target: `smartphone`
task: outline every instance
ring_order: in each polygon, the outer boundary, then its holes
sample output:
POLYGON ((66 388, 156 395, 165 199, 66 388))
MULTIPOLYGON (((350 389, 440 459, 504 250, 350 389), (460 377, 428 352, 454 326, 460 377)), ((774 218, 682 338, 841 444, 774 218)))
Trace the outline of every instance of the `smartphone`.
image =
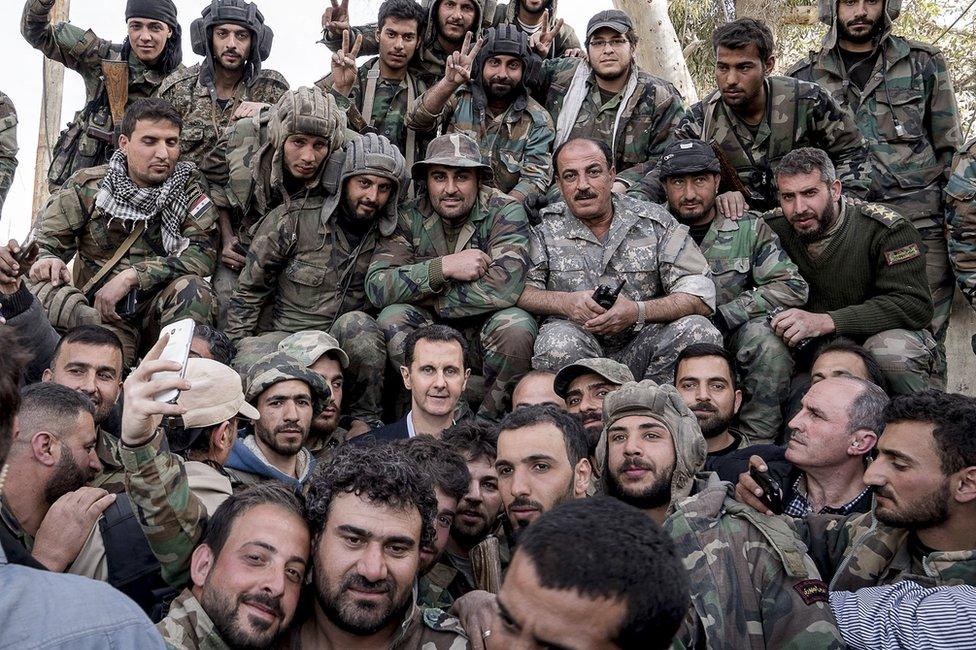
MULTIPOLYGON (((195 326, 193 319, 188 318, 170 324, 164 327, 160 335, 169 334, 169 340, 161 355, 159 360, 173 361, 178 363, 182 366, 179 371, 169 371, 153 373, 153 381, 170 376, 184 377, 195 326)), ((173 389, 156 394, 154 400, 158 402, 175 403, 180 393, 179 389, 173 389)))
POLYGON ((760 499, 773 513, 778 515, 783 513, 784 507, 782 486, 767 472, 761 472, 754 467, 750 467, 749 472, 750 476, 760 487, 763 491, 763 495, 760 499))

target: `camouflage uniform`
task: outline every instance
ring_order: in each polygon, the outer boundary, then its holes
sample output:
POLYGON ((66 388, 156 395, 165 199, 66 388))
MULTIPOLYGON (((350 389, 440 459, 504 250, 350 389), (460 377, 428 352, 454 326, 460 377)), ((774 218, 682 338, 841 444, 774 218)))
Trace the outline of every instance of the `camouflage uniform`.
MULTIPOLYGON (((608 102, 604 103, 594 74, 586 61, 574 58, 561 58, 543 62, 541 83, 533 90, 533 96, 551 112, 557 130, 555 142, 556 147, 567 140, 580 137, 593 138, 607 143, 613 152, 613 163, 618 174, 636 166, 632 173, 634 183, 643 176, 644 168, 655 164, 672 136, 685 110, 681 97, 672 84, 652 75, 632 64, 628 84, 608 102), (580 105, 575 119, 571 123, 573 90, 578 88, 580 105)), ((630 178, 625 173, 622 180, 630 178)))
POLYGON ((952 167, 952 174, 945 188, 946 198, 946 221, 949 237, 949 253, 959 286, 970 304, 976 307, 976 180, 976 138, 967 143, 956 157, 952 167))
MULTIPOLYGON (((54 4, 53 0, 26 0, 21 22, 21 33, 30 45, 43 53, 46 58, 60 63, 80 74, 85 85, 86 104, 98 98, 103 88, 102 59, 121 61, 122 46, 100 38, 90 30, 84 30, 68 22, 50 23, 50 13, 54 4)), ((141 62, 134 53, 130 53, 127 61, 129 69, 127 107, 138 99, 154 96, 161 84, 165 75, 141 62)), ((78 147, 79 153, 85 156, 92 156, 106 142, 89 132, 89 127, 111 134, 114 127, 107 100, 83 126, 78 147)), ((66 176, 79 170, 60 155, 62 151, 55 151, 49 175, 54 190, 53 180, 62 175, 66 176)), ((83 111, 79 111, 71 122, 76 124, 82 116, 83 111)), ((179 30, 175 28, 173 38, 180 39, 179 30)), ((96 166, 108 160, 95 161, 96 166)))
POLYGON ((891 29, 900 12, 901 0, 886 0, 881 17, 883 31, 876 43, 880 51, 871 76, 863 89, 851 82, 839 51, 836 2, 820 2, 821 21, 829 25, 822 48, 796 63, 788 72, 790 76, 821 84, 841 106, 849 108, 870 148, 872 168, 872 199, 887 204, 910 219, 921 235, 926 251, 926 271, 935 309, 931 328, 940 346, 941 364, 945 363, 944 345, 953 295, 952 271, 948 262, 942 193, 956 149, 962 142, 958 110, 947 64, 940 50, 932 45, 893 36, 891 29))
MULTIPOLYGON (((345 141, 345 119, 332 97, 317 89, 301 88, 285 93, 275 106, 261 111, 253 117, 239 120, 224 132, 214 149, 204 158, 200 168, 208 182, 210 194, 219 211, 227 212, 234 233, 245 248, 249 247, 254 229, 263 217, 279 206, 301 206, 313 197, 325 197, 335 189, 327 189, 325 183, 327 165, 323 163, 318 179, 291 193, 286 187, 288 174, 284 167, 284 143, 288 136, 299 133, 308 133, 326 137, 334 154, 345 141)), ((227 310, 239 275, 222 264, 218 264, 213 283, 220 309, 217 321, 219 329, 227 328, 227 310)))
POLYGON ((544 193, 549 189, 552 178, 552 150, 554 127, 550 113, 528 94, 523 85, 519 86, 520 91, 500 116, 489 115, 482 71, 486 62, 497 51, 505 53, 519 49, 525 78, 531 75, 531 69, 538 67, 538 58, 530 52, 524 35, 511 28, 492 28, 487 31, 486 41, 475 60, 471 83, 461 87, 451 96, 439 114, 432 114, 427 108, 424 94, 407 117, 407 128, 429 133, 439 126, 444 133, 463 132, 478 142, 483 159, 490 161, 493 174, 493 186, 505 193, 518 192, 524 197, 532 193, 544 193))
POLYGON ((781 405, 788 396, 794 364, 788 348, 772 330, 767 319, 771 309, 801 307, 807 302, 808 286, 796 266, 783 249, 777 236, 756 213, 750 212, 738 221, 717 216, 699 247, 710 267, 716 287, 716 322, 727 337, 728 347, 735 355, 744 373, 742 384, 748 396, 738 415, 741 430, 752 443, 770 441, 778 435, 782 420, 781 405))
POLYGON ((230 646, 221 637, 214 624, 190 589, 184 589, 169 606, 168 616, 155 625, 168 647, 184 650, 229 650, 230 646))
POLYGON ((469 551, 470 570, 472 574, 471 578, 458 568, 451 555, 447 553, 426 573, 418 579, 418 603, 422 606, 450 610, 455 600, 474 590, 481 590, 496 594, 499 589, 503 574, 510 561, 511 550, 505 536, 503 527, 499 526, 494 533, 489 535, 469 551))
MULTIPOLYGON (((123 271, 133 267, 137 273, 139 297, 136 315, 120 322, 102 324, 119 336, 124 345, 126 364, 132 364, 143 341, 154 340, 161 326, 188 316, 205 325, 212 323, 215 306, 209 283, 203 278, 212 274, 215 265, 216 229, 216 210, 204 192, 203 180, 197 172, 192 172, 185 190, 191 208, 182 224, 182 235, 190 241, 182 254, 167 256, 164 251, 160 218, 149 221, 145 230, 106 278, 106 282, 123 271)), ((53 194, 39 214, 36 225, 39 259, 56 257, 67 263, 77 254, 75 265, 75 287, 81 287, 110 259, 129 234, 128 226, 94 204, 108 167, 102 166, 79 171, 57 192, 53 194)), ((49 282, 31 283, 31 289, 48 312, 55 326, 65 330, 77 322, 57 323, 51 307, 67 293, 80 293, 71 288, 54 288, 49 282)))
MULTIPOLYGON (((486 397, 478 412, 479 417, 496 421, 506 412, 511 393, 519 379, 529 370, 532 345, 537 329, 533 318, 515 305, 522 291, 528 262, 528 222, 523 208, 511 198, 494 189, 482 186, 475 204, 461 228, 453 249, 449 249, 441 217, 435 212, 426 196, 406 204, 400 211, 399 222, 392 235, 383 237, 370 265, 366 281, 366 293, 372 303, 383 310, 377 318, 386 337, 389 358, 395 367, 403 366, 405 338, 411 331, 434 322, 447 324, 459 330, 469 342, 472 355, 470 367, 483 369, 486 397), (486 275, 477 281, 461 282, 443 278, 442 257, 468 249, 482 249, 492 260, 486 275)), ((415 165, 413 177, 421 177, 422 164, 477 167, 485 171, 476 142, 459 133, 436 138, 428 148, 426 162, 415 165)))
MULTIPOLYGON (((781 158, 796 148, 808 146, 824 149, 833 162, 847 194, 865 198, 869 192, 870 174, 867 146, 854 121, 823 88, 818 85, 785 77, 771 76, 766 79, 767 109, 755 135, 728 110, 717 90, 690 108, 681 120, 675 135, 676 139, 698 139, 719 145, 729 163, 737 170, 739 178, 750 194, 745 197, 751 209, 768 210, 778 207, 774 184, 774 172, 781 158)), ((663 193, 656 171, 650 171, 640 184, 648 197, 661 198, 663 193)), ((723 185, 722 190, 733 189, 723 185)))
MULTIPOLYGON (((526 284, 542 291, 593 291, 601 284, 616 288, 623 279, 626 283, 621 294, 634 301, 647 301, 678 292, 699 297, 713 311, 715 306, 715 288, 705 260, 689 235, 686 227, 680 224, 661 206, 643 202, 627 196, 613 195, 614 218, 603 243, 560 202, 542 209, 542 222, 531 230, 531 267, 526 278, 526 284)), ((628 365, 635 377, 654 379, 663 383, 672 381, 675 357, 689 344, 701 342, 722 344, 721 335, 704 316, 690 315, 669 323, 647 323, 638 331, 632 328, 613 336, 596 336, 564 318, 547 317, 536 340, 532 368, 556 371, 568 364, 586 357, 608 357, 628 365)))
MULTIPOLYGON (((486 14, 492 16, 491 25, 496 26, 508 24, 513 26, 517 29, 524 30, 518 19, 518 11, 521 0, 511 0, 506 3, 501 3, 496 6, 492 15, 490 1, 485 3, 486 14)), ((573 49, 582 49, 583 47, 575 31, 566 20, 553 41, 547 58, 556 59, 563 57, 566 51, 573 49)), ((559 0, 550 0, 548 7, 550 14, 550 27, 554 26, 558 18, 558 10, 559 0)))
POLYGON ((0 91, 0 212, 2 210, 5 199, 12 184, 17 164, 17 156, 18 148, 16 131, 17 121, 17 115, 13 104, 8 96, 0 91))
POLYGON ((201 82, 201 63, 191 67, 180 70, 168 76, 160 85, 158 96, 172 103, 183 119, 184 125, 181 134, 181 160, 188 160, 197 164, 213 149, 221 135, 231 122, 233 115, 242 102, 256 102, 274 105, 290 87, 284 77, 276 71, 264 69, 251 85, 243 80, 236 88, 234 97, 222 108, 215 101, 215 91, 201 82))
POLYGON ((367 271, 379 237, 392 234, 397 222, 397 205, 406 188, 407 177, 403 157, 386 138, 371 134, 350 142, 346 152, 338 152, 343 161, 337 178, 329 180, 336 190, 326 198, 314 197, 302 202, 276 208, 258 225, 231 304, 227 334, 237 341, 260 332, 259 317, 263 307, 271 305, 270 323, 264 331, 289 332, 312 329, 329 330, 353 361, 348 370, 353 416, 371 423, 380 423, 383 379, 386 362, 385 340, 366 300, 365 285, 367 271), (341 227, 339 213, 348 211, 342 199, 346 180, 360 174, 378 175, 393 181, 395 186, 384 209, 358 239, 341 227))

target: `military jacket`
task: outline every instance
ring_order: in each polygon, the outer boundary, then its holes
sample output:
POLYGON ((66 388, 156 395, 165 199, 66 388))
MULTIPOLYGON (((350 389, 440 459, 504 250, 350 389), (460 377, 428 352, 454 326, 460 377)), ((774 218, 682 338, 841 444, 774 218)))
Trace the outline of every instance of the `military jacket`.
POLYGON ((614 194, 614 218, 603 243, 561 202, 543 208, 541 224, 532 227, 531 246, 531 265, 525 284, 541 290, 566 292, 592 291, 602 284, 614 289, 625 280, 622 294, 633 301, 645 301, 676 293, 685 293, 699 297, 711 310, 715 309, 716 293, 707 262, 689 234, 687 227, 680 224, 661 206, 614 194))
POLYGON ((366 293, 371 303, 379 308, 398 303, 419 304, 430 308, 442 319, 484 317, 515 304, 523 291, 528 259, 528 222, 523 207, 510 197, 492 188, 482 187, 453 250, 449 251, 440 216, 432 209, 426 195, 400 208, 397 227, 391 236, 382 238, 370 265, 366 281, 366 293), (469 282, 445 280, 440 273, 440 257, 470 249, 481 249, 492 259, 487 272, 480 280, 469 282))
POLYGON ((801 307, 806 303, 809 286, 783 248, 778 237, 759 215, 749 212, 737 221, 717 216, 699 246, 711 270, 716 288, 717 313, 726 330, 731 331, 751 319, 763 317, 773 308, 801 307))
POLYGON ((948 241, 949 255, 956 274, 957 281, 963 293, 972 305, 976 306, 976 138, 969 141, 955 158, 949 180, 945 188, 946 210, 946 223, 949 237, 948 241))
POLYGON ((851 83, 837 47, 812 52, 788 71, 790 76, 821 85, 839 105, 850 110, 870 149, 872 200, 890 204, 920 227, 936 226, 942 222, 942 190, 954 152, 961 143, 959 116, 952 85, 946 62, 940 50, 930 45, 889 35, 884 38, 874 70, 863 90, 851 83))
MULTIPOLYGON (((547 58, 558 58, 563 57, 566 51, 572 49, 582 49, 583 47, 573 27, 566 20, 553 41, 547 58)), ((518 19, 518 11, 521 0, 511 0, 506 3, 501 3, 496 6, 493 13, 492 25, 496 26, 504 24, 510 24, 522 31, 521 25, 518 19)), ((554 26, 559 17, 559 0, 549 0, 547 5, 550 12, 550 27, 554 26)), ((485 3, 486 7, 486 13, 489 13, 490 1, 485 3)), ((562 0, 566 4, 567 0, 562 0)))
POLYGON ((805 548, 786 519, 763 515, 735 501, 731 484, 719 481, 715 474, 699 474, 695 479, 695 493, 679 503, 662 526, 671 536, 690 578, 692 605, 674 644, 688 648, 707 647, 716 650, 732 650, 776 648, 845 648, 830 609, 827 588, 805 548))
MULTIPOLYGON (((633 173, 635 181, 643 175, 646 167, 654 165, 662 154, 684 113, 685 108, 680 95, 673 85, 634 66, 629 74, 636 75, 636 85, 628 98, 623 90, 604 104, 594 73, 590 73, 586 81, 586 91, 569 138, 590 137, 610 144, 614 157, 613 162, 618 173, 640 164, 633 173), (626 101, 614 136, 621 101, 626 101)), ((533 96, 549 110, 556 125, 567 100, 567 93, 579 66, 589 66, 585 60, 574 58, 561 58, 545 61, 542 68, 541 82, 533 91, 533 96)))
POLYGON ((197 164, 213 149, 224 130, 230 123, 237 108, 244 102, 256 102, 274 105, 289 88, 287 81, 279 72, 263 68, 253 84, 239 83, 232 98, 222 110, 217 104, 215 91, 199 82, 201 63, 191 67, 180 70, 168 76, 160 85, 158 96, 172 103, 183 119, 183 128, 181 134, 181 160, 188 160, 197 164))
POLYGON ((18 151, 17 134, 17 115, 13 104, 8 96, 0 91, 0 212, 2 210, 5 199, 12 184, 17 164, 16 156, 18 151))
POLYGON ((167 616, 155 626, 168 647, 183 650, 229 650, 230 646, 221 638, 213 622, 189 589, 185 589, 172 602, 167 616))
POLYGON ((816 147, 825 150, 832 160, 846 193, 861 198, 866 198, 870 187, 870 169, 867 146, 854 121, 823 88, 816 84, 784 77, 771 76, 766 79, 767 109, 755 135, 726 107, 718 90, 690 108, 682 118, 675 137, 681 139, 699 139, 719 145, 727 160, 737 171, 739 178, 750 194, 746 199, 753 209, 767 210, 777 207, 778 201, 775 195, 774 172, 780 160, 789 152, 800 147, 816 147))
POLYGON ((882 524, 869 512, 844 517, 833 515, 812 515, 794 520, 795 526, 825 578, 829 578, 830 591, 853 591, 861 588, 891 584, 904 580, 911 580, 924 587, 963 584, 976 587, 976 549, 957 551, 936 551, 928 553, 921 561, 913 559, 910 549, 910 530, 882 524))
MULTIPOLYGON (((101 166, 82 170, 74 174, 62 188, 51 196, 37 218, 37 242, 40 248, 39 258, 56 257, 68 264, 76 252, 83 267, 80 274, 76 273, 80 289, 113 255, 130 233, 129 227, 95 205, 95 200, 108 168, 101 166)), ((216 261, 216 209, 205 193, 204 181, 198 172, 192 172, 185 188, 189 201, 189 210, 182 224, 182 235, 189 240, 189 245, 180 255, 167 255, 163 246, 161 218, 152 219, 108 277, 112 277, 130 268, 135 269, 139 290, 148 292, 161 290, 171 282, 184 275, 208 276, 213 273, 216 261)))
POLYGON ((379 235, 376 222, 356 244, 337 224, 335 214, 323 214, 323 198, 312 197, 273 209, 257 226, 229 310, 227 334, 235 340, 256 334, 262 307, 271 302, 270 331, 294 332, 311 329, 328 331, 338 316, 351 311, 362 310, 367 306, 365 289, 366 275, 379 235))
POLYGON ((531 193, 544 193, 549 189, 552 178, 552 147, 554 136, 554 126, 549 112, 535 100, 525 94, 516 98, 505 112, 495 118, 487 114, 487 109, 476 102, 470 86, 462 86, 450 98, 440 115, 433 115, 427 111, 422 98, 407 117, 407 127, 430 133, 441 123, 443 133, 465 133, 477 142, 484 160, 490 161, 494 178, 493 185, 506 194, 515 190, 525 196, 531 193))

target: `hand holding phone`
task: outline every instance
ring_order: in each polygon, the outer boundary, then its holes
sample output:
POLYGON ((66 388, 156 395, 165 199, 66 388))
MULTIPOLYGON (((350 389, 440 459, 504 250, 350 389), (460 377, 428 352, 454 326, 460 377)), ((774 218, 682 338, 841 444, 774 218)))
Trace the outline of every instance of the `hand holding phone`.
POLYGON ((759 485, 763 492, 763 494, 760 499, 773 513, 778 515, 783 513, 784 509, 784 505, 783 501, 784 497, 782 488, 779 483, 771 476, 769 472, 762 472, 750 465, 749 472, 750 477, 759 485))
MULTIPOLYGON (((169 339, 159 359, 166 361, 173 361, 181 365, 181 369, 177 371, 168 371, 153 373, 153 381, 170 376, 184 377, 195 326, 193 319, 188 318, 170 324, 163 328, 160 334, 160 338, 165 334, 169 334, 169 339)), ((173 389, 155 395, 154 400, 158 402, 175 403, 180 393, 179 389, 173 389)))

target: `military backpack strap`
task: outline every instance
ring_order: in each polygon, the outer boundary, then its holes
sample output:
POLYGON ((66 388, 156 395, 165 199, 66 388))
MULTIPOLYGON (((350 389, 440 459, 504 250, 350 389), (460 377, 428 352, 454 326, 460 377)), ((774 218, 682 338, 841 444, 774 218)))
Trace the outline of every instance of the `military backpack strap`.
MULTIPOLYGON (((412 128, 407 130, 404 155, 406 164, 406 169, 411 170, 415 161, 416 133, 412 128)), ((411 112, 417 100, 416 93, 416 83, 412 76, 408 74, 407 83, 407 114, 411 112)), ((414 191, 415 183, 411 178, 408 191, 408 197, 413 198, 415 193, 414 191)))
POLYGON ((368 126, 373 126, 373 119, 372 115, 376 92, 376 88, 380 74, 379 66, 377 65, 367 71, 367 80, 363 103, 363 107, 361 113, 368 126))
POLYGON ((104 278, 116 267, 122 258, 131 248, 134 243, 143 233, 146 227, 146 221, 140 221, 111 257, 101 268, 85 285, 82 289, 82 293, 86 295, 104 278))

